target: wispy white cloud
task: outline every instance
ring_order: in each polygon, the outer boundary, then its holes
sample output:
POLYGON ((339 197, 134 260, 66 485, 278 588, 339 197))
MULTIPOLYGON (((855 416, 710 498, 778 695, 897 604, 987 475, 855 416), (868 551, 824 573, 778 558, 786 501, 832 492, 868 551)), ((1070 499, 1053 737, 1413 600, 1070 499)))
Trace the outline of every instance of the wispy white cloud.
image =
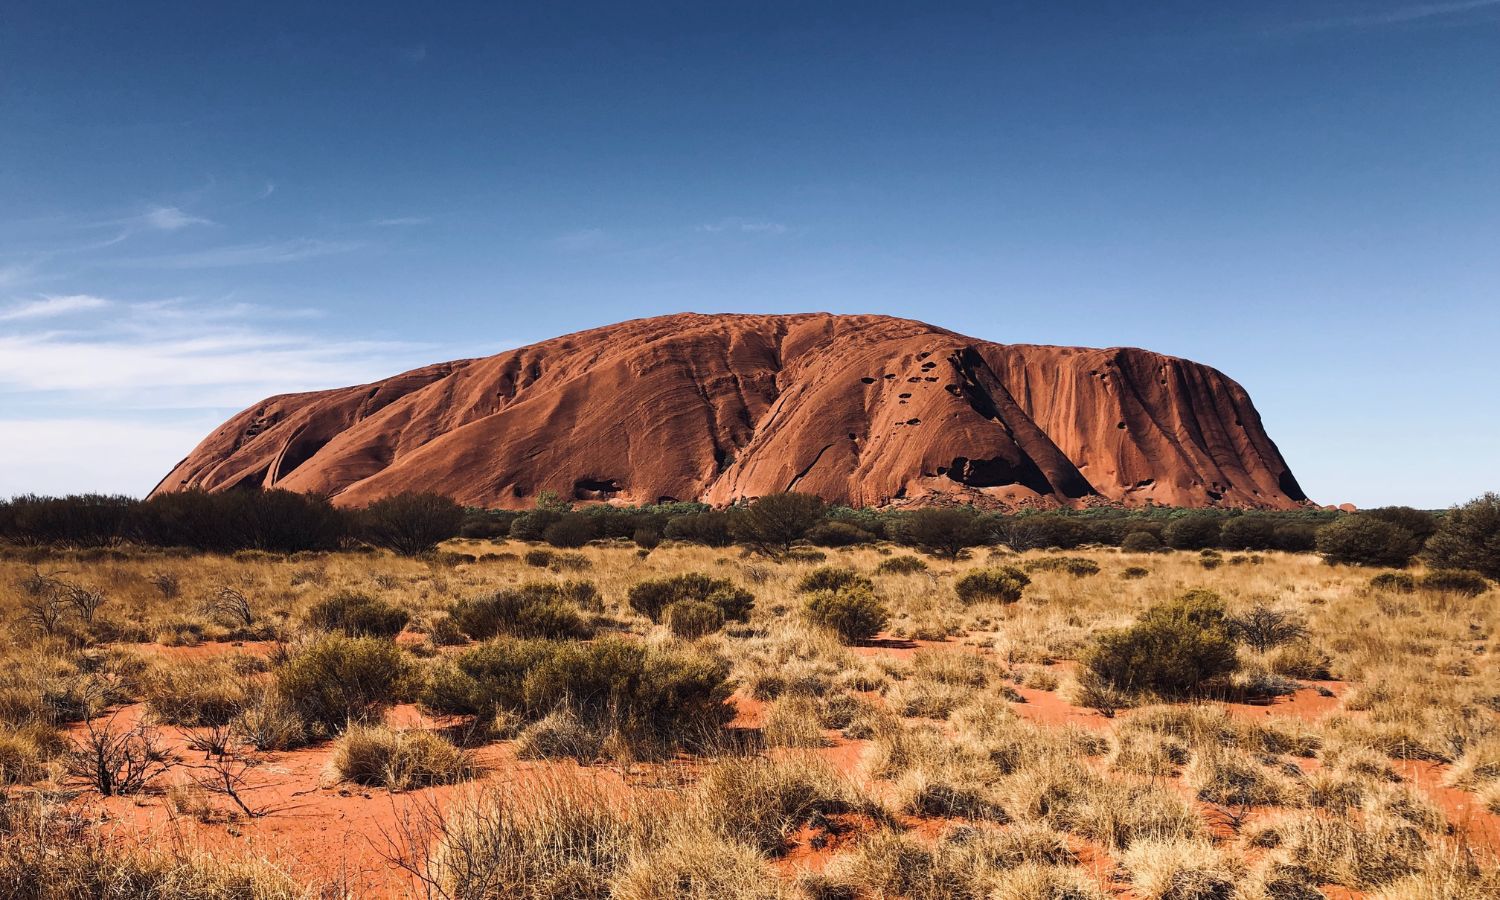
POLYGON ((432 223, 432 218, 427 216, 406 216, 402 217, 395 217, 372 220, 369 224, 380 227, 394 227, 426 225, 432 223))
POLYGON ((283 241, 228 245, 202 250, 119 261, 116 265, 134 268, 192 269, 233 267, 287 263, 355 251, 364 246, 360 241, 337 241, 303 238, 283 241))
POLYGON ((1367 28, 1398 25, 1444 19, 1457 19, 1468 13, 1500 7, 1500 0, 1454 0, 1450 2, 1406 5, 1352 15, 1297 23, 1289 28, 1293 31, 1312 31, 1349 28, 1367 28))
POLYGON ((708 223, 697 226, 695 230, 707 233, 738 233, 772 235, 781 235, 789 233, 791 229, 787 225, 772 221, 749 219, 734 217, 730 217, 714 223, 708 223))
POLYGON ((0 321, 12 321, 33 320, 60 317, 83 311, 98 310, 110 305, 109 300, 89 295, 80 294, 76 295, 49 296, 0 309, 0 321))
POLYGON ((0 497, 26 493, 54 494, 95 492, 143 495, 218 422, 211 416, 200 415, 165 421, 122 421, 103 416, 80 418, 0 418, 0 497))
POLYGON ((334 338, 289 329, 268 311, 246 303, 224 306, 171 302, 143 304, 114 304, 118 314, 87 328, 0 335, 0 393, 82 394, 77 397, 57 397, 62 407, 79 400, 97 406, 101 396, 111 396, 113 405, 141 408, 214 408, 243 405, 268 394, 345 385, 391 374, 399 366, 398 357, 413 356, 419 344, 334 338))
POLYGON ((211 220, 202 217, 191 215, 176 207, 158 206, 150 209, 140 217, 141 221, 148 226, 154 229, 166 231, 173 231, 196 225, 210 225, 214 224, 211 220))
POLYGON ((398 57, 406 62, 414 64, 424 62, 428 54, 428 49, 426 43, 420 43, 409 47, 398 48, 397 53, 398 57))
POLYGON ((50 307, 12 308, 24 313, 0 331, 0 475, 0 495, 28 491, 60 492, 102 490, 144 493, 226 415, 269 395, 365 383, 434 359, 440 351, 424 344, 330 336, 311 327, 319 312, 311 309, 276 310, 244 302, 171 300, 132 303, 83 295, 88 299, 52 298, 50 307), (50 316, 64 308, 93 310, 95 315, 64 322, 50 316))

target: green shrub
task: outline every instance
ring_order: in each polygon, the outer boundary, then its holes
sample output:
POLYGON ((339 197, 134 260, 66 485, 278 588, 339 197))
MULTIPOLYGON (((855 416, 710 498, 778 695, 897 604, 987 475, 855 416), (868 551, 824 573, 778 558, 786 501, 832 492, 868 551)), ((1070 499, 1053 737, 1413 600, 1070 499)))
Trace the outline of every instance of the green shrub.
POLYGON ((807 531, 805 539, 815 545, 826 547, 842 547, 870 543, 876 540, 876 536, 850 523, 834 521, 823 521, 807 531))
POLYGON ((734 712, 726 703, 729 693, 727 664, 702 655, 650 648, 640 643, 609 638, 587 643, 501 638, 465 651, 450 664, 441 665, 432 674, 421 696, 423 706, 437 713, 492 716, 501 710, 516 714, 526 721, 537 721, 558 710, 568 710, 595 729, 623 735, 637 746, 661 746, 680 742, 722 725, 734 712))
POLYGON ((1420 580, 1421 588, 1428 591, 1457 593, 1467 596, 1478 596, 1489 590, 1489 583, 1482 575, 1473 571, 1450 569, 1438 569, 1424 574, 1420 580))
POLYGON ((441 664, 430 673, 420 696, 421 705, 434 713, 491 717, 501 710, 518 712, 524 708, 523 683, 527 673, 553 652, 554 642, 503 637, 462 651, 452 661, 441 664))
POLYGON ((329 733, 339 732, 348 723, 378 720, 395 701, 399 684, 409 670, 400 652, 391 642, 373 638, 351 638, 334 634, 304 648, 275 671, 276 690, 307 722, 329 733))
POLYGON ((1373 577, 1370 582, 1370 587, 1377 590, 1382 590, 1397 593, 1412 593, 1416 588, 1416 579, 1411 575, 1404 572, 1386 572, 1373 577))
POLYGON ((316 604, 308 611, 306 619, 310 626, 326 631, 336 631, 351 637, 363 636, 393 638, 403 630, 410 618, 407 612, 382 600, 355 593, 343 592, 316 604))
POLYGON ((1152 606, 1129 628, 1105 632, 1096 639, 1084 662, 1089 670, 1109 684, 1122 690, 1150 690, 1167 695, 1182 695, 1199 690, 1209 681, 1232 673, 1239 664, 1222 601, 1210 591, 1193 591, 1173 601, 1152 606))
POLYGON ((542 538, 551 546, 562 548, 580 548, 598 536, 594 522, 594 517, 578 512, 563 513, 560 518, 546 527, 542 533, 542 538))
POLYGON ((1424 554, 1430 565, 1439 568, 1465 569, 1474 571, 1491 579, 1500 580, 1500 494, 1488 493, 1483 496, 1448 511, 1439 522, 1436 533, 1428 540, 1424 554))
POLYGON ((732 715, 727 663, 701 655, 650 649, 636 642, 610 638, 587 644, 555 644, 551 653, 527 673, 522 686, 526 714, 533 719, 562 708, 571 709, 584 720, 622 735, 635 745, 671 745, 721 727, 732 715))
POLYGON ((1120 546, 1122 551, 1132 553, 1149 553, 1159 551, 1162 546, 1160 541, 1152 532, 1142 531, 1133 531, 1124 536, 1120 546))
POLYGON ((1408 565, 1419 546, 1412 534, 1401 527, 1374 516, 1351 514, 1329 523, 1318 531, 1316 547, 1327 562, 1353 565, 1403 568, 1408 565))
POLYGON ((971 508, 943 507, 929 507, 916 510, 901 517, 898 529, 901 540, 936 556, 956 560, 969 548, 988 543, 992 537, 987 522, 971 508))
POLYGON ((856 643, 871 639, 884 628, 889 618, 889 612, 871 590, 862 586, 839 591, 825 590, 809 594, 804 605, 804 614, 813 624, 832 629, 846 643, 856 643))
POLYGON ((661 622, 661 616, 666 607, 678 601, 689 600, 712 603, 721 609, 726 619, 736 621, 747 621, 754 602, 754 596, 749 592, 736 586, 729 580, 692 572, 679 575, 639 582, 629 589, 628 602, 631 608, 657 622, 661 622))
POLYGON ((663 617, 670 631, 677 637, 688 639, 695 639, 717 631, 726 622, 723 610, 715 604, 701 601, 681 600, 671 604, 665 609, 663 617))
POLYGON ((913 574, 926 571, 928 567, 927 563, 918 557, 910 555, 901 555, 882 560, 878 565, 876 571, 882 574, 894 574, 898 575, 913 574))
POLYGON ((1100 570, 1099 565, 1092 560, 1083 557, 1069 556, 1050 556, 1029 561, 1024 564, 1025 572, 1062 572, 1072 576, 1079 577, 1097 574, 1100 570))
POLYGON ((735 509, 729 519, 731 532, 735 540, 767 553, 785 553, 823 519, 825 509, 824 500, 814 495, 789 492, 764 496, 745 507, 735 509))
POLYGON ((458 535, 464 520, 464 509, 450 498, 430 493, 405 493, 376 501, 357 513, 358 533, 368 543, 410 556, 431 552, 443 541, 458 535))
POLYGON ((966 605, 982 602, 1015 603, 1020 600, 1024 590, 1030 583, 1030 578, 1014 566, 1004 566, 999 568, 979 569, 967 573, 955 583, 955 591, 959 599, 966 605))
POLYGON ((1222 522, 1219 516, 1199 513, 1185 515, 1171 521, 1163 531, 1163 539, 1167 546, 1179 550, 1198 550, 1216 546, 1219 540, 1222 522))
POLYGON ((575 609, 557 599, 558 591, 550 584, 532 584, 516 588, 501 590, 487 596, 467 599, 455 605, 451 612, 452 617, 462 631, 478 641, 502 635, 527 638, 589 638, 594 630, 575 609))
POLYGON ((821 590, 839 590, 858 587, 872 590, 874 586, 872 581, 851 568, 838 566, 821 566, 807 573, 798 583, 796 590, 801 593, 809 593, 821 590))

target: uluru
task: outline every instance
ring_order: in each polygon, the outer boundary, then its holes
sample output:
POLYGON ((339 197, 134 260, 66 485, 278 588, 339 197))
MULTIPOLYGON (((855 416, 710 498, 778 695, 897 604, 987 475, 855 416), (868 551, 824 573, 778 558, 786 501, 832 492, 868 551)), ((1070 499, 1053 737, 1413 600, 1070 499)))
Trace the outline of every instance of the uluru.
POLYGON ((1209 366, 1140 349, 995 344, 915 321, 882 315, 787 315, 682 314, 630 321, 555 338, 491 356, 434 364, 370 384, 272 397, 250 406, 208 435, 153 491, 277 488, 326 494, 353 507, 405 491, 436 491, 473 507, 530 507, 544 491, 575 500, 639 504, 690 499, 720 505, 782 491, 814 492, 831 502, 862 506, 963 502, 994 509, 1148 505, 1290 509, 1308 502, 1243 387, 1209 366))

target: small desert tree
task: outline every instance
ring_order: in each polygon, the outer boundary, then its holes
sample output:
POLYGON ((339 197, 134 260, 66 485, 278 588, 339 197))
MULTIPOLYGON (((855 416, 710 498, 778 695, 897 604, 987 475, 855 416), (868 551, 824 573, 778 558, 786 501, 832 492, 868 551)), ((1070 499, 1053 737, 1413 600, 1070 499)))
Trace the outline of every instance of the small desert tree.
POLYGON ((360 534, 369 543, 389 549, 401 555, 413 556, 432 551, 441 542, 458 535, 464 520, 464 509, 450 498, 430 493, 404 493, 377 501, 364 509, 359 516, 360 534))
POLYGON ((795 493, 783 493, 764 496, 736 511, 730 523, 735 540, 770 554, 784 554, 812 528, 822 520, 825 509, 822 499, 814 495, 795 493))
POLYGON ((1492 579, 1500 580, 1500 494, 1491 492, 1449 511, 1441 520, 1436 531, 1426 545, 1424 556, 1430 564, 1437 568, 1452 569, 1466 569, 1478 572, 1492 579))
POLYGON ((1367 566, 1406 567, 1419 547, 1412 534, 1399 526, 1371 515, 1353 514, 1342 517, 1318 530, 1317 549, 1327 562, 1367 566))
POLYGON ((913 511, 902 522, 900 532, 905 541, 935 556, 955 560, 969 548, 986 543, 990 538, 990 532, 982 518, 972 508, 930 507, 913 511))

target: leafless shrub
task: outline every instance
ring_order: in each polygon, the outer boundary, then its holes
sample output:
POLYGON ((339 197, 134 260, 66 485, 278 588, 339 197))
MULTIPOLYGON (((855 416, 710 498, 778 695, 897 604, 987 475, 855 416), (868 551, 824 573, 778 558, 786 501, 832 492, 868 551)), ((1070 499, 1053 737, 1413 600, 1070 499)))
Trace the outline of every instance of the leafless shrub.
POLYGON ((1304 637, 1307 632, 1305 622, 1299 617, 1287 611, 1273 608, 1263 604, 1259 604, 1244 613, 1229 617, 1227 621, 1232 634, 1262 654, 1272 648, 1304 637))
POLYGON ((91 717, 84 721, 85 735, 67 763, 69 774, 83 780, 104 796, 138 794, 151 779, 169 770, 174 762, 159 745, 151 732, 143 725, 121 730, 115 728, 114 717, 104 721, 91 717))
POLYGON ((158 572, 150 575, 148 580, 161 596, 163 600, 169 601, 177 598, 181 594, 180 577, 173 573, 158 572))
POLYGON ((222 616, 228 619, 234 624, 248 628, 254 624, 254 616, 250 600, 240 591, 227 586, 222 588, 204 603, 204 613, 211 615, 222 616))

